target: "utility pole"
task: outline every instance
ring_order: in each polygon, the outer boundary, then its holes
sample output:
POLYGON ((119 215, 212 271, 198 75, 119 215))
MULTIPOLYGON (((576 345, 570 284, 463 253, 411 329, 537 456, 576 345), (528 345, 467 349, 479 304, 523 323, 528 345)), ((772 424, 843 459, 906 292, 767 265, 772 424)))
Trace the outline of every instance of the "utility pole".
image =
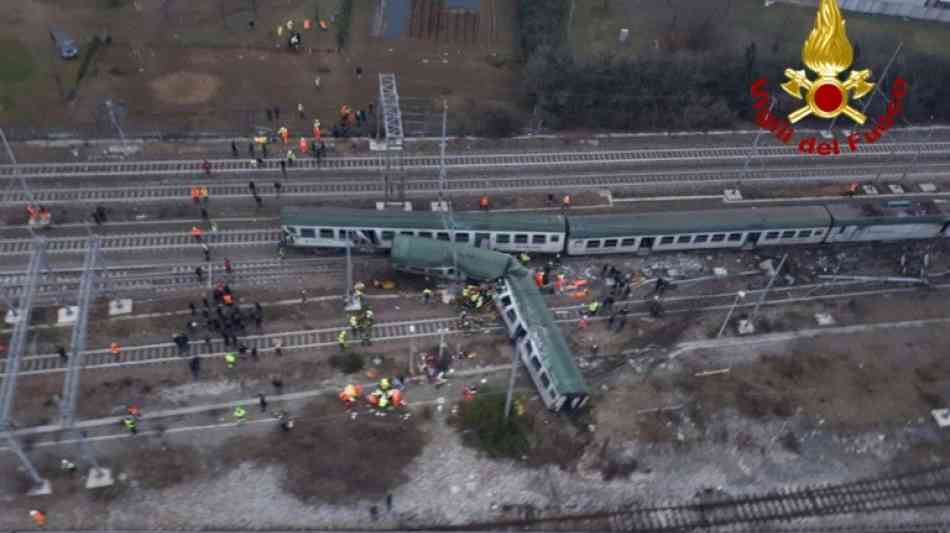
POLYGON ((726 329, 730 319, 740 300, 744 299, 747 294, 743 291, 738 291, 735 299, 733 304, 730 308, 723 322, 721 327, 718 332, 716 337, 717 339, 721 337, 726 329))
POLYGON ((131 154, 131 150, 129 148, 128 141, 124 131, 118 121, 115 114, 114 104, 112 100, 108 99, 105 103, 112 125, 118 131, 127 155, 131 154))
MULTIPOLYGON (((458 257, 457 244, 454 238, 453 232, 455 224, 452 208, 450 201, 446 199, 447 185, 447 167, 445 161, 445 155, 447 144, 447 101, 443 98, 442 136, 440 144, 439 197, 439 206, 442 211, 442 216, 443 224, 449 236, 451 249, 453 256, 453 284, 461 278, 458 266, 458 257)), ((453 286, 452 290, 453 294, 458 287, 453 286)))
MULTIPOLYGON (((505 405, 504 421, 507 425, 509 419, 514 387, 516 379, 519 363, 519 356, 516 339, 512 346, 513 353, 511 369, 505 405)), ((528 335, 532 337, 532 344, 535 346, 541 346, 541 344, 537 342, 533 331, 528 335)))
POLYGON ((379 101, 378 112, 382 120, 377 120, 377 139, 381 126, 385 135, 384 150, 384 167, 383 172, 385 192, 385 201, 387 205, 392 199, 392 185, 398 181, 401 186, 400 198, 405 202, 405 179, 402 155, 404 137, 396 75, 391 73, 380 73, 379 78, 379 101), (399 175, 399 180, 394 179, 394 173, 399 175))
POLYGON ((766 298, 768 293, 773 285, 775 280, 778 276, 788 256, 787 252, 781 260, 773 275, 770 279, 759 300, 753 310, 748 322, 754 326, 755 320, 759 309, 766 298))
MULTIPOLYGON (((904 42, 900 42, 888 62, 882 74, 878 79, 882 81, 886 79, 887 74, 892 64, 902 49, 904 42)), ((880 82, 875 83, 875 91, 864 103, 861 109, 861 113, 865 114, 874 97, 879 91, 880 82)), ((829 134, 833 134, 832 130, 838 118, 839 115, 833 118, 826 131, 829 134)))
MULTIPOLYGON (((742 177, 746 178, 752 158, 758 156, 758 146, 761 136, 767 131, 761 128, 760 128, 754 140, 754 142, 749 154, 747 156, 744 165, 742 177)), ((771 97, 767 113, 771 114, 777 101, 775 97, 771 97)), ((765 164, 763 160, 763 166, 765 164)), ((738 187, 738 182, 736 186, 738 187)))

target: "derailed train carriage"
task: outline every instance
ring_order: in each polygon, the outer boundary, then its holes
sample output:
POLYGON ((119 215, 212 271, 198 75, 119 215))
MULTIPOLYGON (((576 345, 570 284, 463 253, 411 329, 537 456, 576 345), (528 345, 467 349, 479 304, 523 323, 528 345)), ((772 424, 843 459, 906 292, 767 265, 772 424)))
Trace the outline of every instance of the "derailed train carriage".
POLYGON ((454 228, 446 230, 442 214, 433 212, 398 212, 329 208, 287 208, 282 212, 281 225, 288 240, 298 247, 332 248, 345 246, 344 236, 348 234, 377 248, 388 249, 397 235, 427 238, 507 252, 550 253, 585 255, 662 251, 675 251, 879 241, 895 241, 950 237, 950 209, 932 202, 891 201, 874 203, 731 208, 690 211, 595 215, 556 215, 516 213, 461 213, 453 216, 454 228))
POLYGON ((391 246, 391 258, 394 268, 406 272, 458 279, 496 282, 495 304, 504 321, 513 344, 546 406, 553 411, 569 411, 583 407, 589 401, 589 390, 575 362, 573 354, 545 301, 527 269, 509 255, 467 245, 424 238, 396 235, 391 246))

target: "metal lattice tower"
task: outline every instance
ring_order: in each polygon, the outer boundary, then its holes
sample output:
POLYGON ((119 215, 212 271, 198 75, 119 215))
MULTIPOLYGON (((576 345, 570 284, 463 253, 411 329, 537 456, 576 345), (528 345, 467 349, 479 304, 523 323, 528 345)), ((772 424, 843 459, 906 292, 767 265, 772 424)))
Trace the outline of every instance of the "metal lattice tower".
POLYGON ((392 191, 396 183, 400 184, 400 201, 405 201, 405 172, 402 155, 404 135, 396 76, 391 73, 379 74, 379 104, 377 108, 377 138, 381 126, 385 137, 385 162, 383 171, 386 197, 387 202, 392 201, 392 191))
POLYGON ((65 374, 61 408, 62 423, 65 429, 70 429, 74 423, 81 372, 82 362, 82 355, 86 347, 86 343, 89 309, 96 297, 96 270, 104 265, 101 241, 99 237, 91 237, 84 261, 82 276, 80 280, 76 320, 73 327, 68 364, 65 374))
POLYGON ((49 494, 49 482, 41 477, 13 434, 10 416, 15 398, 15 393, 20 363, 29 335, 29 327, 35 291, 40 273, 48 270, 46 251, 47 240, 38 238, 33 241, 33 250, 25 276, 19 308, 16 314, 18 319, 14 328, 6 358, 5 374, 0 390, 0 429, 11 448, 20 460, 35 484, 32 494, 49 494))

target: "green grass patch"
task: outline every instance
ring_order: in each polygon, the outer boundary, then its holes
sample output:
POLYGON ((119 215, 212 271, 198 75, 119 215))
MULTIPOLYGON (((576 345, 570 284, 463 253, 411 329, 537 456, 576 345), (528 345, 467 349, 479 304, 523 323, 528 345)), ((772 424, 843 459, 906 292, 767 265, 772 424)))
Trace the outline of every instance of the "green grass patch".
POLYGON ((33 57, 31 52, 27 47, 17 40, 3 39, 0 42, 0 48, 3 52, 0 55, 0 83, 14 83, 26 81, 34 74, 35 70, 33 57))
POLYGON ((496 392, 483 388, 473 400, 462 403, 458 414, 458 424, 465 444, 486 453, 492 457, 502 457, 519 459, 529 451, 531 440, 531 425, 521 417, 516 415, 513 411, 508 421, 504 422, 504 409, 506 396, 504 391, 496 392))
MULTIPOLYGON (((757 42, 760 50, 787 56, 791 64, 798 61, 801 47, 813 24, 816 15, 815 8, 785 4, 775 4, 766 8, 760 0, 709 0, 700 4, 685 0, 670 2, 637 2, 635 10, 624 0, 573 0, 575 5, 571 30, 571 40, 578 58, 593 57, 607 53, 628 57, 656 48, 656 40, 662 42, 671 31, 687 31, 695 21, 709 19, 715 28, 720 48, 743 49, 750 42, 757 42), (627 43, 621 45, 618 40, 620 28, 628 28, 631 34, 627 43)), ((900 42, 904 43, 904 51, 935 55, 950 60, 950 27, 941 23, 904 19, 900 17, 844 12, 848 34, 852 44, 858 43, 865 54, 875 60, 883 55, 885 61, 900 42)))
POLYGON ((336 21, 337 31, 336 39, 338 47, 340 48, 344 48, 349 41, 351 27, 353 4, 353 0, 342 0, 340 6, 340 11, 336 21))

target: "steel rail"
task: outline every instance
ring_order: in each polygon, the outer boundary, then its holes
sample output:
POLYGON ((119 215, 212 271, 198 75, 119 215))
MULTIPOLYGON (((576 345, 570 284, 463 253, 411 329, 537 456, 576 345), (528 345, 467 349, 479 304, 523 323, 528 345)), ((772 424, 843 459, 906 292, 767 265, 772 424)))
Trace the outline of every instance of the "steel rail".
MULTIPOLYGON (((673 171, 606 174, 550 174, 538 176, 458 178, 445 182, 446 193, 463 194, 479 194, 489 191, 616 189, 644 186, 687 186, 747 183, 794 184, 805 182, 842 182, 895 179, 902 182, 907 180, 940 179, 950 175, 950 163, 926 165, 920 170, 910 173, 902 165, 816 168, 792 168, 760 170, 745 173, 740 170, 673 171)), ((144 203, 168 201, 188 201, 191 185, 145 185, 135 187, 90 187, 67 189, 33 189, 37 203, 52 205, 84 203, 144 203)), ((282 185, 281 197, 377 197, 385 193, 385 185, 379 181, 351 181, 297 182, 282 185)), ((406 193, 415 196, 436 196, 441 182, 436 178, 416 178, 406 180, 406 193)), ((209 187, 213 199, 251 199, 247 186, 234 184, 213 185, 209 187)), ((0 206, 21 207, 26 202, 22 192, 10 191, 0 195, 0 206)))
MULTIPOLYGON (((747 158, 748 146, 729 147, 554 152, 453 155, 446 157, 446 165, 452 168, 486 168, 579 165, 654 164, 668 162, 693 162, 709 164, 713 161, 739 161, 747 158)), ((202 160, 155 160, 151 161, 40 163, 0 166, 0 178, 13 179, 17 168, 23 178, 57 177, 62 178, 119 175, 139 176, 150 175, 179 175, 185 173, 203 174, 202 160)), ((950 156, 950 142, 914 142, 908 143, 890 143, 862 144, 853 153, 846 147, 835 157, 852 159, 916 155, 943 157, 950 156)), ((291 172, 320 170, 329 172, 352 171, 378 171, 386 167, 385 157, 381 156, 363 157, 337 157, 321 159, 301 158, 286 169, 291 172)), ((279 173, 278 159, 269 159, 262 168, 252 158, 209 160, 212 173, 279 173)), ((757 159, 786 159, 803 157, 794 146, 772 146, 758 149, 757 159)), ((439 169, 440 157, 415 155, 403 157, 406 170, 439 169)))
MULTIPOLYGON (((84 355, 84 368, 120 367, 145 364, 160 364, 183 360, 173 342, 160 344, 126 347, 117 359, 106 349, 88 350, 84 355)), ((451 334, 467 333, 461 330, 457 316, 428 319, 380 323, 373 327, 372 338, 376 341, 391 341, 451 334)), ((249 349, 255 347, 262 352, 272 351, 279 340, 284 350, 304 349, 337 346, 337 333, 344 327, 331 327, 310 330, 246 336, 243 340, 249 349)), ((802 297, 782 296, 778 293, 769 296, 764 305, 783 305, 831 299, 884 295, 913 291, 917 289, 903 287, 891 289, 866 290, 802 297)), ((22 358, 20 375, 62 372, 62 362, 57 354, 41 354, 22 358)), ((718 300, 699 306, 686 305, 665 310, 669 314, 703 312, 723 310, 730 306, 736 292, 711 295, 697 295, 692 300, 718 300)), ((192 341, 189 355, 200 355, 204 357, 221 357, 226 350, 221 339, 214 339, 208 348, 204 342, 192 341)), ((559 323, 575 323, 579 318, 580 304, 552 308, 559 323)), ((638 299, 625 302, 616 302, 615 306, 627 303, 643 307, 642 311, 631 312, 629 318, 648 316, 647 306, 652 299, 638 299)), ((830 288, 828 283, 784 288, 781 292, 800 291, 812 291, 817 287, 830 288)), ((485 333, 502 329, 501 324, 493 325, 476 329, 485 333)), ((950 289, 950 284, 930 286, 939 290, 950 289)), ((842 286, 856 285, 856 282, 844 282, 842 286)), ((691 297, 680 297, 681 301, 689 301, 691 297)))

